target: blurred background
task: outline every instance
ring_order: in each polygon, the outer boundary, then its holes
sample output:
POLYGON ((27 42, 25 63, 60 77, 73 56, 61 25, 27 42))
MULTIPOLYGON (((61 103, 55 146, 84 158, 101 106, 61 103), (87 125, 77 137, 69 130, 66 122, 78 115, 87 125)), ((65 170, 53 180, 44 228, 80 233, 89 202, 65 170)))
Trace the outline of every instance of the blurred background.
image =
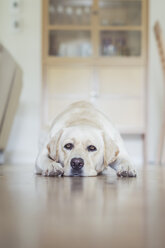
MULTIPOLYGON (((5 141, 1 147, 1 153, 5 152, 5 163, 33 163, 37 154, 39 142, 54 116, 60 112, 68 104, 78 100, 89 100, 108 115, 111 120, 120 130, 126 142, 129 152, 138 166, 146 163, 155 164, 157 160, 158 149, 160 142, 160 133, 163 117, 163 74, 153 27, 158 20, 165 35, 165 18, 164 14, 165 2, 160 0, 137 0, 120 0, 116 1, 108 0, 43 0, 0 0, 0 74, 0 99, 7 104, 10 99, 10 95, 6 93, 7 75, 11 74, 11 81, 13 81, 11 60, 20 68, 20 74, 14 74, 14 80, 22 83, 15 86, 17 90, 14 102, 18 101, 17 107, 12 110, 13 118, 6 120, 10 125, 6 132, 5 141)), ((1 104, 2 120, 4 117, 6 108, 2 109, 1 104)), ((10 91, 10 93, 14 91, 14 87, 10 91)), ((1 134, 3 132, 1 123, 1 134)))

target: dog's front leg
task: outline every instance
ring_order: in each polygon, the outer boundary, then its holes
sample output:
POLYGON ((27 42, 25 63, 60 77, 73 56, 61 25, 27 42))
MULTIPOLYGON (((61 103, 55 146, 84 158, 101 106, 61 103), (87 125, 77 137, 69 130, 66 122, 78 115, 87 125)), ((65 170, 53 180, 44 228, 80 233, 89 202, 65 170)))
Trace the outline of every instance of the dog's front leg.
POLYGON ((122 177, 136 177, 137 175, 136 171, 133 166, 131 161, 128 155, 124 153, 122 154, 121 152, 118 157, 116 161, 111 164, 110 163, 110 167, 116 171, 117 175, 117 176, 122 177))
POLYGON ((48 152, 46 148, 44 148, 39 154, 37 158, 35 166, 36 168, 36 174, 42 174, 44 176, 51 176, 51 177, 63 175, 64 171, 63 172, 63 168, 60 163, 58 163, 50 158, 48 154, 48 152))

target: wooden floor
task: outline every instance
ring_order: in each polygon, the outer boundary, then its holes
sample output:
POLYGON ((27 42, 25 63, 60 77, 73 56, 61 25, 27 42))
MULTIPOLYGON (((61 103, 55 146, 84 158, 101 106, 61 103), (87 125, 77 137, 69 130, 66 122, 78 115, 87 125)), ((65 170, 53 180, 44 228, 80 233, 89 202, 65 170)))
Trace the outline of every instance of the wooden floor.
POLYGON ((102 248, 106 247, 111 248, 141 248, 145 247, 150 248, 165 248, 165 168, 156 166, 150 167, 143 171, 139 171, 137 178, 117 178, 115 174, 109 174, 92 178, 47 178, 34 175, 32 166, 20 166, 0 166, 0 247, 3 248, 34 248, 54 248, 63 247, 78 248, 97 247, 102 248))

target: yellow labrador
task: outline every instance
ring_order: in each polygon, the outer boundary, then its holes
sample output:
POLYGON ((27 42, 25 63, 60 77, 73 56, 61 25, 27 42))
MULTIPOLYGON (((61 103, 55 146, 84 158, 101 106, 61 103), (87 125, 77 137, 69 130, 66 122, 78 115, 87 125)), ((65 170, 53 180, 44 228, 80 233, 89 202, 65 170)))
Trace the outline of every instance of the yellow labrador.
POLYGON ((132 165, 132 163, 123 143, 123 141, 118 131, 114 127, 107 117, 93 106, 92 104, 83 101, 81 102, 77 102, 71 105, 55 119, 43 146, 38 155, 36 162, 36 173, 46 176, 57 176, 61 175, 66 176, 95 176, 102 172, 106 167, 110 166, 117 171, 117 176, 130 177, 136 177, 136 172, 132 165))

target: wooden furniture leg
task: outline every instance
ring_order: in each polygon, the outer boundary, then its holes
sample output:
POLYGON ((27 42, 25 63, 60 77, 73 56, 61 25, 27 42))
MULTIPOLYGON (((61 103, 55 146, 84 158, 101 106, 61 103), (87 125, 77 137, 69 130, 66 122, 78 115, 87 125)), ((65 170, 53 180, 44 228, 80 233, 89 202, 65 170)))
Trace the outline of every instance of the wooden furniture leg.
MULTIPOLYGON (((164 81, 164 87, 165 85, 165 50, 163 37, 161 28, 159 22, 156 22, 154 26, 154 31, 157 44, 159 54, 162 68, 163 75, 164 81)), ((160 137, 158 143, 158 148, 157 159, 156 163, 161 165, 162 163, 163 149, 164 145, 165 131, 165 108, 163 111, 163 117, 162 124, 160 132, 160 137)), ((163 105, 164 107, 165 105, 165 100, 163 105)))
POLYGON ((163 113, 163 118, 160 132, 158 146, 158 150, 157 159, 156 163, 159 165, 163 164, 162 163, 163 150, 164 146, 165 130, 165 109, 163 113))

